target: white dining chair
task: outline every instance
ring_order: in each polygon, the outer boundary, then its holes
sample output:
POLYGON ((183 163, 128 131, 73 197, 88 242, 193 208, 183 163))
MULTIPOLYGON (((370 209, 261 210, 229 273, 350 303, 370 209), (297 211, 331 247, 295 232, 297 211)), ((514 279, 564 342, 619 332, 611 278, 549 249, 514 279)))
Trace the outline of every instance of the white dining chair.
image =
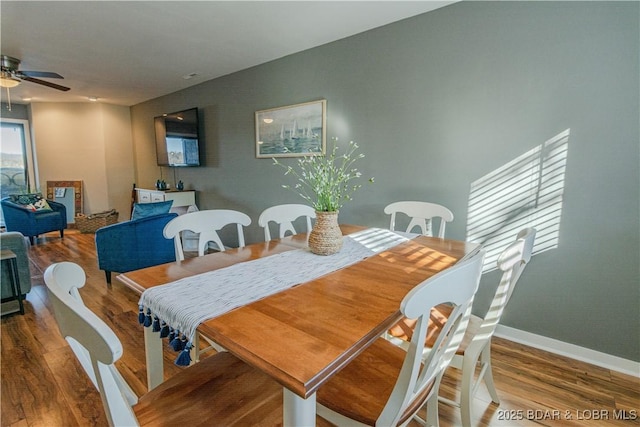
POLYGON ((484 251, 480 251, 473 256, 431 277, 411 290, 402 301, 400 309, 403 315, 416 321, 414 332, 407 351, 382 338, 378 339, 331 378, 328 382, 317 390, 317 407, 318 415, 337 425, 395 426, 408 424, 422 406, 437 390, 436 381, 449 363, 460 343, 468 322, 474 295, 480 279, 484 251), (431 308, 444 303, 451 304, 453 308, 450 319, 444 327, 437 340, 437 344, 424 360, 422 356, 428 327, 431 308))
POLYGON ((441 205, 429 202, 413 201, 399 201, 387 205, 384 209, 385 214, 391 214, 390 225, 390 230, 396 230, 396 217, 398 212, 406 215, 411 219, 405 232, 411 232, 416 227, 420 228, 420 233, 427 236, 434 236, 433 231, 433 218, 439 218, 440 222, 438 232, 435 237, 444 238, 445 234, 446 223, 453 221, 454 217, 453 213, 447 208, 441 205))
POLYGON ((243 227, 251 224, 251 220, 249 216, 241 212, 233 210, 214 209, 212 210, 205 210, 187 213, 176 217, 165 226, 163 232, 165 238, 174 239, 176 260, 184 260, 184 243, 182 237, 182 232, 189 231, 199 234, 198 245, 198 256, 204 255, 205 251, 208 247, 209 242, 214 242, 219 251, 225 251, 225 247, 218 233, 224 227, 232 224, 236 225, 238 243, 238 247, 245 247, 245 241, 243 227))
MULTIPOLYGON (((462 424, 466 427, 471 426, 472 408, 471 401, 481 382, 485 383, 494 403, 499 404, 500 400, 494 382, 491 361, 491 340, 506 306, 525 267, 530 261, 535 238, 536 230, 532 228, 525 228, 518 233, 516 241, 512 243, 502 252, 497 261, 498 267, 503 273, 487 313, 482 317, 472 315, 463 342, 452 362, 452 366, 462 370, 462 379, 460 401, 456 402, 442 398, 438 400, 451 405, 460 407, 462 424), (479 375, 474 381, 476 366, 480 367, 479 375)), ((435 399, 430 402, 433 412, 437 412, 437 403, 435 399)), ((427 342, 428 347, 433 347, 434 342, 427 342)))
POLYGON ((315 210, 309 206, 301 204, 284 204, 268 207, 260 215, 258 219, 258 225, 264 228, 265 242, 272 239, 270 231, 270 223, 273 222, 278 226, 278 237, 283 238, 287 233, 296 234, 298 233, 295 228, 293 222, 301 217, 305 217, 306 221, 306 229, 307 233, 311 231, 311 219, 316 218, 315 210))
MULTIPOLYGON (((480 384, 484 381, 494 403, 499 404, 500 400, 494 383, 491 362, 491 340, 493 335, 517 282, 526 266, 530 261, 535 238, 536 230, 532 228, 525 228, 518 233, 516 240, 506 247, 497 260, 497 266, 503 272, 487 313, 482 317, 471 315, 463 340, 452 361, 451 366, 462 370, 462 378, 459 403, 454 401, 440 397, 440 401, 460 408, 462 425, 466 427, 471 426, 471 401, 480 384), (481 368, 475 380, 476 367, 481 368)), ((427 352, 436 345, 435 341, 441 327, 447 323, 452 308, 442 304, 434 309, 431 316, 432 320, 433 333, 426 339, 426 346, 427 352)), ((391 336, 402 336, 405 340, 410 337, 412 326, 403 321, 389 332, 391 336)), ((433 421, 437 420, 437 400, 429 401, 427 413, 435 417, 433 421)), ((406 341, 400 341, 391 339, 398 344, 407 346, 406 341)))
POLYGON ((227 352, 215 354, 173 376, 140 398, 134 393, 118 370, 115 364, 123 354, 122 344, 111 328, 83 303, 79 290, 84 286, 86 277, 81 267, 72 262, 61 262, 48 267, 44 274, 44 279, 61 335, 65 338, 81 365, 100 394, 109 426, 173 426, 187 423, 191 426, 202 426, 257 425, 260 421, 266 425, 281 425, 283 412, 282 405, 282 386, 260 371, 251 367, 227 352))

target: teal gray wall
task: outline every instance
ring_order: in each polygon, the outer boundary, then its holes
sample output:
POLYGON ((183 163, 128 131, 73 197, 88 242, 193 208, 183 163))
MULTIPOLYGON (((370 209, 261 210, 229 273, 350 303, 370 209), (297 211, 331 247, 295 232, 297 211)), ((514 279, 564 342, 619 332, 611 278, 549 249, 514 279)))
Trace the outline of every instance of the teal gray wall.
POLYGON ((11 110, 9 110, 9 105, 6 103, 0 103, 0 117, 4 119, 10 119, 29 120, 29 110, 26 104, 11 104, 11 110))
MULTIPOLYGON (((249 243, 263 238, 256 219, 263 209, 274 204, 303 201, 279 186, 287 181, 269 159, 255 159, 254 111, 324 98, 328 105, 328 135, 358 142, 366 157, 358 164, 365 176, 375 176, 375 184, 366 184, 340 212, 340 222, 388 227, 382 207, 396 200, 424 200, 444 204, 455 213, 455 221, 447 227, 447 237, 465 239, 470 183, 567 129, 571 129, 559 247, 535 256, 522 278, 502 319, 504 325, 640 362, 640 261, 639 2, 463 2, 217 79, 132 107, 134 143, 139 154, 153 147, 153 116, 185 108, 198 107, 204 121, 205 167, 179 170, 179 178, 197 190, 200 209, 227 208, 243 210, 255 220, 246 232, 249 243)), ((160 175, 154 160, 137 155, 138 185, 151 186, 160 175)), ((485 275, 473 311, 484 312, 499 275, 494 272, 485 275)))

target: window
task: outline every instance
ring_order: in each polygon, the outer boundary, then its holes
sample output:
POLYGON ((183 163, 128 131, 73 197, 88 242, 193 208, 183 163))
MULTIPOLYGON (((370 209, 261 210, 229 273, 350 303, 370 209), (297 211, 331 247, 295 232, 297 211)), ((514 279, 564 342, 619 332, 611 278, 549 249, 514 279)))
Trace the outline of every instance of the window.
MULTIPOLYGON (((6 197, 12 194, 29 192, 33 188, 36 181, 32 146, 29 132, 28 121, 24 120, 8 119, 2 119, 0 122, 1 127, 0 144, 0 189, 1 197, 6 197)), ((0 218, 2 224, 5 222, 0 218)))

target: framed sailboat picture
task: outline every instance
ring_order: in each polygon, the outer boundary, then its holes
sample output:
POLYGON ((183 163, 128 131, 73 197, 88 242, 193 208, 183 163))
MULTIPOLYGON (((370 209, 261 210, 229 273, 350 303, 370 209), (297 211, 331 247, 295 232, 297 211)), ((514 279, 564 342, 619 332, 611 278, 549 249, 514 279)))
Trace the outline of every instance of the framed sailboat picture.
POLYGON ((260 111, 255 112, 256 142, 256 158, 287 157, 317 155, 324 155, 326 148, 326 99, 260 111))

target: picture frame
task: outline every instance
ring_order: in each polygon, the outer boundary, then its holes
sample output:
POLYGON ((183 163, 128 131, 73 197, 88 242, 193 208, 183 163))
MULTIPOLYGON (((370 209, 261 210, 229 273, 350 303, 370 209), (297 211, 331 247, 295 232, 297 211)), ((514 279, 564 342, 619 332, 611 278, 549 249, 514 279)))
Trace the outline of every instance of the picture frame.
MULTIPOLYGON (((65 195, 63 197, 73 197, 73 215, 67 215, 73 218, 83 214, 83 186, 82 181, 46 181, 46 189, 47 199, 56 201, 56 189, 63 188, 70 191, 65 191, 65 195)), ((71 208, 67 208, 69 212, 71 208)))
POLYGON ((293 157, 315 155, 324 155, 326 151, 326 99, 319 100, 265 110, 255 111, 256 149, 256 158, 293 157))

